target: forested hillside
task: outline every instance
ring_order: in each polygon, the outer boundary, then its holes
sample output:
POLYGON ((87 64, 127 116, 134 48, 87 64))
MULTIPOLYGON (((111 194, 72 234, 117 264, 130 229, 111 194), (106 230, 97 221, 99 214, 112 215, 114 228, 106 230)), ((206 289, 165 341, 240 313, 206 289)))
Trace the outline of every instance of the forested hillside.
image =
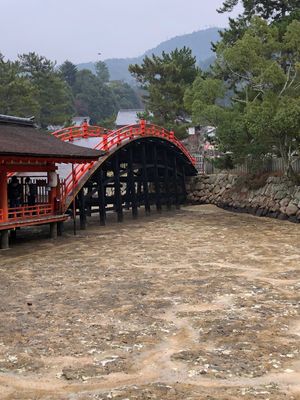
MULTIPOLYGON (((185 46, 191 49, 193 54, 196 58, 198 65, 202 68, 206 70, 214 60, 214 56, 211 47, 211 43, 219 40, 219 28, 210 28, 208 29, 199 31, 175 37, 161 43, 156 47, 147 51, 141 56, 133 58, 116 58, 104 60, 107 66, 110 74, 111 80, 123 80, 127 82, 131 82, 134 80, 128 71, 129 64, 141 64, 145 56, 151 56, 152 54, 159 55, 164 51, 168 53, 178 48, 179 49, 185 46)), ((88 69, 95 73, 95 63, 91 62, 77 65, 78 70, 84 69, 88 69)))

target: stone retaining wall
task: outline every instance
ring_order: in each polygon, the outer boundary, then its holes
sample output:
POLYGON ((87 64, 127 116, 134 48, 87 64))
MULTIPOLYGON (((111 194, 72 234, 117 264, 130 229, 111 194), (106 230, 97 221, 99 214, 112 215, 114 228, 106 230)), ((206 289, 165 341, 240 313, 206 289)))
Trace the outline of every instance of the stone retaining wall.
POLYGON ((259 216, 266 216, 285 220, 287 219, 294 223, 300 222, 300 186, 296 186, 285 177, 277 177, 271 176, 267 178, 262 187, 256 189, 250 188, 252 183, 247 182, 245 177, 241 177, 229 174, 219 174, 215 175, 201 175, 191 178, 187 186, 188 195, 188 199, 191 203, 200 204, 214 204, 222 208, 238 212, 250 213, 259 216))

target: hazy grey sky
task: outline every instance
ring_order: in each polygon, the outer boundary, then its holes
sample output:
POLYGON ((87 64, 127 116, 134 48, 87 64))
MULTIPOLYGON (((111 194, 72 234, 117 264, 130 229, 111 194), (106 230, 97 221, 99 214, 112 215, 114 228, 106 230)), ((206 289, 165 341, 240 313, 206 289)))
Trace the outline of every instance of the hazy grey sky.
POLYGON ((217 14, 216 9, 222 4, 222 0, 0 0, 1 21, 0 26, 0 50, 7 58, 14 59, 18 53, 34 51, 60 63, 68 59, 76 63, 87 61, 93 61, 99 58, 98 53, 101 52, 101 59, 116 57, 128 57, 141 55, 144 51, 171 37, 201 29, 210 26, 227 26, 228 14, 217 14))

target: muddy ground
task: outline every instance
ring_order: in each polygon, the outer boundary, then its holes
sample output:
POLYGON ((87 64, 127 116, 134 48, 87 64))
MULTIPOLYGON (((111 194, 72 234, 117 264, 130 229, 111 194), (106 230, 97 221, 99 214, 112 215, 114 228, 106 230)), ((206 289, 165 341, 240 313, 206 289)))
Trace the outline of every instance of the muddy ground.
POLYGON ((132 221, 128 215, 123 224, 109 223, 105 228, 97 226, 97 219, 93 218, 87 231, 80 232, 75 239, 67 229, 64 239, 56 241, 45 240, 45 230, 35 231, 35 237, 24 233, 13 249, 0 253, 0 399, 21 400, 152 399, 180 400, 197 399, 215 400, 256 399, 285 400, 300 399, 300 226, 285 222, 226 212, 211 206, 191 206, 180 210, 155 214, 132 221))

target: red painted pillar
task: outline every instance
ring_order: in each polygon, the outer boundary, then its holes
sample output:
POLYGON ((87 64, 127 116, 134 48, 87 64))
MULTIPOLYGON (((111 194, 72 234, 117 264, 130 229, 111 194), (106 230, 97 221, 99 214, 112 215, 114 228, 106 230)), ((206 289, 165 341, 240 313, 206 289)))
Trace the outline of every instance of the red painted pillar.
POLYGON ((7 182, 7 172, 2 170, 0 170, 0 209, 2 209, 2 211, 3 219, 6 220, 8 219, 8 201, 7 182))

